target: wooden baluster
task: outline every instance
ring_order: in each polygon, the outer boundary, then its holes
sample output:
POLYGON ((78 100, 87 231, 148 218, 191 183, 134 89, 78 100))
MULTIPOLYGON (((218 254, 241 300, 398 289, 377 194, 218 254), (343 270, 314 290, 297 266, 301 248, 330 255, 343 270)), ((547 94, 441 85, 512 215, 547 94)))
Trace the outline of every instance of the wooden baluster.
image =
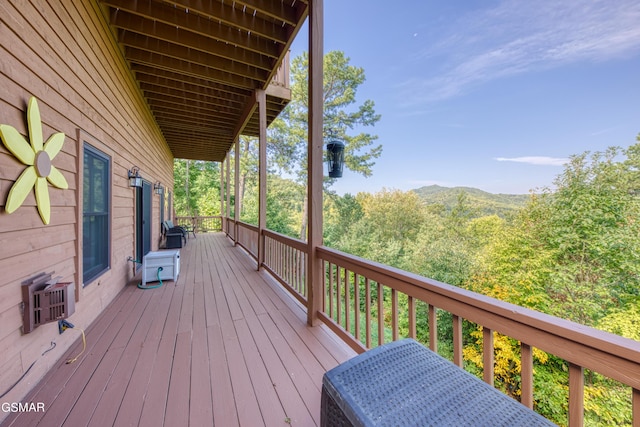
POLYGON ((291 286, 294 290, 298 291, 296 285, 292 279, 291 274, 290 248, 286 244, 280 243, 281 248, 282 264, 281 276, 285 282, 291 286))
POLYGON ((415 339, 416 337, 416 306, 415 301, 413 297, 409 296, 408 299, 408 309, 409 337, 415 339))
POLYGON ((305 279, 306 275, 306 254, 302 252, 300 252, 300 275, 301 281, 303 281, 305 285, 305 296, 308 298, 309 291, 308 284, 305 279))
POLYGON ((341 295, 342 277, 342 268, 339 266, 337 266, 336 288, 337 292, 337 302, 336 306, 337 314, 337 323, 341 325, 342 313, 342 299, 341 295))
POLYGON ((377 283, 378 287, 378 344, 380 345, 384 344, 384 315, 383 286, 381 283, 377 283))
POLYGON ((569 363, 569 427, 575 427, 582 426, 584 422, 584 369, 580 366, 569 363))
POLYGON ((334 283, 333 264, 329 263, 329 287, 330 285, 329 294, 329 307, 330 311, 329 315, 333 320, 334 316, 334 283))
POLYGON ((328 300, 327 276, 328 266, 328 262, 324 260, 323 261, 323 272, 324 272, 322 280, 323 292, 323 299, 322 312, 326 314, 327 314, 328 300))
POLYGON ((306 295, 306 288, 305 284, 300 275, 300 267, 299 269, 300 264, 299 259, 300 261, 300 251, 294 248, 293 257, 293 274, 298 285, 300 289, 301 295, 306 295))
POLYGON ((429 329, 429 347, 432 351, 437 352, 438 347, 437 338, 437 309, 432 305, 428 305, 429 329))
POLYGON ((299 293, 302 291, 296 279, 296 276, 294 272, 294 267, 295 263, 294 258, 294 249, 287 245, 283 244, 284 250, 286 254, 286 267, 287 283, 290 283, 293 289, 295 289, 299 293))
POLYGON ((345 328, 347 332, 351 332, 351 318, 350 313, 351 315, 350 294, 350 282, 349 278, 351 272, 345 269, 344 285, 345 287, 345 328))
POLYGON ((286 250, 286 246, 279 242, 277 246, 278 258, 278 273, 282 280, 286 283, 293 287, 287 277, 287 265, 286 250))
POLYGON ((302 265, 304 265, 300 262, 303 260, 303 255, 301 251, 297 249, 296 254, 296 270, 298 277, 298 281, 302 284, 303 290, 303 295, 308 295, 306 283, 304 280, 302 265))
POLYGON ((358 341, 361 341, 360 331, 361 333, 360 320, 361 313, 360 310, 360 292, 359 287, 360 277, 357 273, 354 276, 354 312, 355 320, 354 318, 355 326, 355 335, 358 341))
POLYGON ((365 278, 365 306, 366 328, 366 340, 365 344, 367 348, 371 348, 371 343, 372 339, 371 332, 371 289, 370 282, 369 278, 365 278))
POLYGON ((289 267, 291 279, 296 285, 296 288, 301 295, 305 294, 304 293, 304 287, 303 283, 299 279, 298 275, 297 262, 297 249, 292 247, 290 250, 291 253, 290 258, 290 269, 289 267))
POLYGON ((398 293, 396 289, 392 287, 392 339, 395 341, 399 339, 398 316, 399 315, 398 310, 398 293))
POLYGON ((533 410, 533 357, 532 346, 521 342, 521 403, 533 410))
POLYGON ((490 328, 483 327, 483 378, 485 382, 493 386, 494 384, 494 363, 495 359, 494 354, 494 341, 493 332, 490 328))
POLYGON ((462 367, 463 365, 462 350, 463 346, 462 337, 462 320, 459 316, 453 315, 453 344, 454 350, 453 361, 457 366, 462 367))

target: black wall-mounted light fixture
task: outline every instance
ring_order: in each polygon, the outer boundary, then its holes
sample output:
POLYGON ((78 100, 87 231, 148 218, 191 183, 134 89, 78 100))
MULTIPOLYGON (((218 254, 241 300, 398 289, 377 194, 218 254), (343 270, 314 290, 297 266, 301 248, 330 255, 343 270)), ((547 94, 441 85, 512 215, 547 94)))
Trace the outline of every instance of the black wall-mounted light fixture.
POLYGON ((164 188, 159 181, 154 184, 154 190, 155 194, 160 195, 162 195, 164 192, 164 188))
POLYGON ((345 144, 338 140, 332 140, 326 144, 327 152, 326 160, 328 168, 328 176, 332 178, 338 178, 342 177, 343 172, 344 160, 344 152, 345 144))
POLYGON ((132 187, 142 187, 142 178, 139 173, 139 169, 137 166, 133 166, 128 172, 129 186, 132 187))

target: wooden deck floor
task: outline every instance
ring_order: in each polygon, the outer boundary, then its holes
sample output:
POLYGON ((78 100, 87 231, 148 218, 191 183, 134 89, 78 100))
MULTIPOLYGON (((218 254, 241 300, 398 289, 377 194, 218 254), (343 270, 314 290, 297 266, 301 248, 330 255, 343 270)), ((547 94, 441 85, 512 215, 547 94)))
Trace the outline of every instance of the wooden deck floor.
MULTIPOLYGON (((167 282, 160 288, 147 291, 129 285, 87 330, 87 350, 75 364, 65 364, 66 355, 24 401, 45 403, 45 413, 27 413, 7 418, 1 426, 168 426, 311 426, 319 424, 321 380, 325 371, 356 354, 323 326, 308 328, 303 309, 265 273, 255 271, 255 263, 238 247, 234 247, 224 234, 214 233, 191 238, 181 253, 181 273, 178 282, 167 282)), ((68 353, 69 357, 78 353, 82 347, 79 341, 68 353)))

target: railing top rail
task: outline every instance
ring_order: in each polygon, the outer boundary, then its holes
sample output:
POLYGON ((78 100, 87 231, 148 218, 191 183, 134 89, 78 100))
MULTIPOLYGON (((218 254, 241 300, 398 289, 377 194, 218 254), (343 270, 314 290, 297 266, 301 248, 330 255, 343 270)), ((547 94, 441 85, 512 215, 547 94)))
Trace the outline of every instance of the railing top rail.
POLYGON ((461 317, 553 354, 568 361, 600 373, 632 386, 636 389, 640 389, 640 342, 626 338, 482 295, 398 269, 325 247, 319 247, 318 252, 320 257, 390 287, 427 302, 461 317))
POLYGON ((277 241, 288 245, 294 248, 303 252, 308 252, 308 245, 305 241, 287 236, 283 234, 274 231, 268 230, 264 230, 263 233, 265 236, 273 239, 277 241))
POLYGON ((251 224, 249 224, 245 222, 239 221, 238 220, 237 225, 255 232, 258 232, 259 230, 260 229, 256 226, 251 224))

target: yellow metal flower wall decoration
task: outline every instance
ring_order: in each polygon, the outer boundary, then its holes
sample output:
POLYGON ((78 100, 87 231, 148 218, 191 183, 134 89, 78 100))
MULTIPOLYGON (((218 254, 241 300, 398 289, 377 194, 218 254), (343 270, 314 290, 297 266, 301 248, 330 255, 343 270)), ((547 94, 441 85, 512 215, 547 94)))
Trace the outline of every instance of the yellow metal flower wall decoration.
POLYGON ((63 145, 65 137, 65 133, 56 133, 50 136, 46 143, 43 140, 42 126, 38 104, 35 97, 31 97, 28 104, 27 113, 27 119, 30 142, 25 139, 16 129, 8 125, 0 124, 0 137, 7 148, 14 156, 24 164, 28 166, 14 183, 9 193, 5 207, 6 213, 11 213, 21 206, 32 188, 35 188, 35 193, 37 208, 44 225, 50 223, 50 203, 48 183, 60 189, 68 189, 68 183, 60 171, 50 163, 60 151, 63 145))

